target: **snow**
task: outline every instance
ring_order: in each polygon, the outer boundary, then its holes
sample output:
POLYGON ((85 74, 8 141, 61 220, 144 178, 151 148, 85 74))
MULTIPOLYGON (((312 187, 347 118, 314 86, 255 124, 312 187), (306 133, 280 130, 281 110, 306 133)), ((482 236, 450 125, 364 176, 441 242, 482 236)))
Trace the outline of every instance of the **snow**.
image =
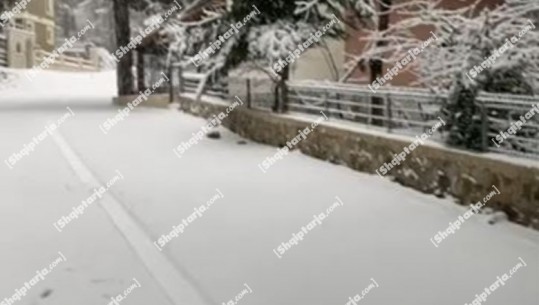
MULTIPOLYGON (((47 139, 10 171, 4 164, 0 172, 0 191, 3 195, 0 211, 2 218, 0 229, 0 302, 14 293, 14 289, 20 288, 35 275, 36 271, 46 267, 58 257, 58 250, 64 254, 67 261, 60 264, 45 279, 30 290, 16 305, 43 304, 108 304, 110 296, 115 296, 127 289, 135 276, 144 288, 134 292, 125 303, 132 304, 168 304, 160 289, 113 225, 104 211, 96 206, 90 207, 83 216, 76 220, 60 234, 51 224, 92 193, 77 180, 51 139, 47 139), (48 298, 40 297, 49 289, 53 291, 48 298)), ((0 104, 0 139, 0 154, 3 159, 20 148, 22 144, 38 134, 49 119, 56 119, 61 115, 52 108, 48 110, 36 110, 29 108, 18 110, 7 110, 0 104)), ((109 179, 115 175, 112 171, 105 173, 109 179)), ((71 127, 67 124, 62 129, 71 127)))
POLYGON ((155 240, 193 212, 193 208, 205 202, 214 195, 217 187, 225 196, 177 238, 170 242, 163 251, 190 275, 204 294, 217 301, 226 300, 246 281, 255 292, 243 300, 244 304, 311 304, 346 303, 347 297, 356 293, 374 276, 381 288, 368 296, 370 304, 406 303, 425 304, 447 304, 464 303, 516 263, 521 256, 529 265, 497 295, 489 299, 489 304, 506 304, 517 297, 522 304, 535 304, 538 295, 536 291, 539 243, 538 233, 509 223, 489 226, 484 215, 476 216, 437 249, 428 240, 465 210, 449 200, 442 200, 413 191, 375 176, 360 173, 294 153, 279 162, 264 175, 255 165, 275 152, 275 148, 252 143, 240 146, 236 143, 241 138, 221 128, 222 140, 204 140, 178 159, 171 149, 182 141, 186 141, 204 124, 204 120, 170 110, 138 111, 105 138, 92 128, 98 121, 99 114, 92 114, 76 121, 65 135, 76 151, 82 152, 87 163, 103 180, 112 163, 126 176, 125 184, 119 186, 117 196, 143 224, 155 240), (344 206, 331 215, 326 221, 280 259, 275 256, 272 250, 332 203, 337 195, 343 200, 344 206), (158 126, 147 128, 157 120, 161 121, 158 126), (479 259, 489 252, 489 260, 479 259))
MULTIPOLYGON (((539 232, 506 222, 488 225, 488 215, 475 215, 437 248, 428 240, 467 210, 449 200, 423 194, 376 176, 357 172, 294 152, 273 166, 264 175, 256 166, 277 149, 247 140, 247 145, 237 145, 242 138, 221 127, 220 140, 204 139, 178 159, 171 149, 190 138, 206 121, 171 109, 136 108, 129 117, 105 136, 99 129, 99 123, 117 112, 116 107, 82 108, 70 90, 91 76, 58 75, 49 79, 48 86, 72 105, 76 115, 58 130, 71 148, 103 184, 120 171, 125 178, 109 191, 153 240, 171 231, 172 227, 220 190, 225 195, 161 252, 204 298, 217 305, 228 300, 247 283, 253 290, 240 301, 241 305, 292 304, 346 304, 349 297, 360 293, 374 278, 380 286, 365 296, 364 304, 383 305, 396 303, 453 305, 469 302, 498 276, 513 267, 520 256, 528 265, 488 298, 488 305, 538 304, 539 232), (280 259, 271 251, 335 201, 336 195, 345 203, 280 259)), ((12 170, 5 167, 0 171, 0 190, 6 199, 0 207, 3 220, 0 224, 0 298, 7 295, 62 251, 68 259, 68 266, 63 266, 19 304, 35 304, 45 288, 53 289, 53 294, 43 304, 107 304, 108 297, 118 295, 131 284, 133 276, 143 284, 125 302, 131 304, 169 304, 131 248, 136 248, 115 231, 103 208, 95 206, 60 234, 51 223, 91 193, 61 156, 59 148, 49 138, 12 170)), ((66 110, 23 108, 4 111, 0 102, 0 154, 6 157, 42 130, 45 123, 62 115, 66 110)), ((110 103, 108 88, 92 95, 95 105, 110 103)), ((110 74, 94 74, 92 83, 108 85, 110 74)), ((27 91, 26 86, 40 87, 35 83, 21 84, 20 91, 27 91)))
POLYGON ((0 89, 0 104, 13 103, 18 104, 40 102, 46 103, 54 99, 69 99, 71 104, 80 101, 94 100, 107 101, 116 95, 116 72, 112 70, 103 72, 81 73, 83 72, 64 72, 47 70, 39 71, 35 78, 28 79, 25 74, 30 70, 22 69, 2 69, 14 78, 11 85, 4 89, 0 89))
MULTIPOLYGON (((453 7, 442 1, 425 1, 420 4, 415 1, 405 1, 401 3, 394 3, 389 9, 390 15, 396 17, 384 31, 378 31, 376 24, 364 29, 367 35, 360 38, 364 43, 363 49, 354 55, 348 66, 347 78, 361 63, 377 57, 391 66, 402 59, 410 49, 420 48, 430 34, 426 34, 422 37, 418 36, 418 28, 431 28, 437 37, 436 46, 426 48, 409 67, 411 72, 419 78, 412 84, 438 89, 449 89, 457 77, 464 81, 467 86, 476 86, 495 74, 513 70, 518 71, 526 82, 537 92, 539 81, 539 68, 537 61, 539 33, 535 28, 533 14, 539 13, 539 7, 536 0, 515 0, 502 3, 487 10, 473 0, 453 7), (513 44, 516 37, 516 42, 508 51, 497 54, 492 65, 473 82, 465 76, 474 66, 479 66, 484 60, 486 55, 491 55, 510 39, 513 44), (522 30, 526 28, 534 28, 521 37, 522 30)), ((362 10, 368 16, 373 13, 379 18, 382 14, 369 9, 373 4, 369 1, 358 0, 358 2, 366 2, 362 10)))

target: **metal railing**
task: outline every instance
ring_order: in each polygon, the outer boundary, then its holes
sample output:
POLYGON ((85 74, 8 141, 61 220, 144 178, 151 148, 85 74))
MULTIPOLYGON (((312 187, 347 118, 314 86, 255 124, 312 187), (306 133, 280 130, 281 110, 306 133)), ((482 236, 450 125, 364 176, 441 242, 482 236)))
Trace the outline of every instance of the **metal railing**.
POLYGON ((425 90, 419 90, 404 88, 379 90, 375 93, 365 86, 324 82, 302 81, 300 82, 288 82, 288 88, 289 94, 288 107, 291 111, 304 112, 313 112, 326 111, 332 117, 365 124, 385 127, 390 132, 401 130, 410 131, 417 131, 431 128, 439 115, 438 112, 446 96, 436 96, 425 90))
MULTIPOLYGON (((443 105, 448 103, 449 92, 433 92, 426 89, 403 87, 386 87, 373 92, 367 86, 323 81, 288 81, 287 86, 288 92, 287 111, 317 115, 322 111, 331 118, 367 126, 390 133, 418 135, 433 127, 440 120, 443 105)), ((528 113, 535 105, 539 105, 539 97, 518 95, 482 93, 476 99, 476 104, 480 109, 482 150, 539 159, 539 108, 531 118, 528 113), (528 114, 526 124, 512 135, 508 131, 515 122, 528 114), (496 137, 504 139, 496 142, 496 137)), ((246 79, 244 85, 240 83, 242 98, 246 98, 248 107, 268 109, 273 109, 275 98, 275 85, 270 80, 258 79, 246 79)), ((183 92, 194 92, 201 77, 199 73, 183 73, 183 92)), ((229 95, 227 90, 220 91, 210 88, 205 94, 228 99, 229 95)), ((430 139, 440 142, 444 142, 447 134, 440 130, 438 134, 433 135, 430 139)))
POLYGON ((527 157, 539 158, 539 110, 537 110, 535 115, 528 114, 535 106, 539 105, 539 97, 503 94, 481 93, 476 101, 483 107, 484 116, 488 119, 483 130, 485 141, 488 140, 488 150, 508 154, 519 155, 527 157), (517 130, 513 136, 509 131, 519 119, 525 121, 521 128, 517 130), (503 141, 497 141, 496 138, 503 141))
MULTIPOLYGON (((448 102, 449 92, 434 93, 428 90, 402 87, 389 87, 373 92, 366 86, 326 82, 308 81, 290 81, 288 85, 289 94, 288 107, 290 111, 306 113, 316 113, 324 111, 334 118, 385 128, 387 132, 407 134, 418 134, 433 126, 441 114, 442 106, 448 102)), ((524 118, 534 106, 539 104, 539 97, 518 95, 503 94, 481 93, 476 101, 481 113, 481 138, 483 150, 535 158, 539 158, 539 109, 535 115, 524 118), (527 121, 522 128, 511 134, 507 131, 517 122, 523 118, 527 121)), ((444 140, 445 134, 441 133, 434 140, 444 140)))
MULTIPOLYGON (((188 93, 196 93, 199 85, 203 78, 202 74, 194 72, 184 71, 182 66, 173 65, 170 71, 171 76, 172 75, 174 82, 178 84, 177 94, 188 93)), ((227 79, 220 79, 216 76, 212 76, 207 82, 203 93, 206 95, 217 97, 224 99, 228 99, 229 95, 227 79)))

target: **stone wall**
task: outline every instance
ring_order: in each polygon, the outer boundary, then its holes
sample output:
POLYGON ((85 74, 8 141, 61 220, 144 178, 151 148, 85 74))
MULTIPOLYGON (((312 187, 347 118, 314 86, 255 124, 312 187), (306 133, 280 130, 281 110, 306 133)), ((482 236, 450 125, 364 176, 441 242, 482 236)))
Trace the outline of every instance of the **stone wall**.
MULTIPOLYGON (((452 149, 433 144, 419 146, 402 164, 392 169, 385 178, 426 193, 440 197, 451 196, 461 204, 470 204, 481 200, 493 190, 493 184, 502 192, 489 200, 486 206, 505 212, 512 221, 539 229, 539 166, 532 165, 532 161, 509 160, 452 149)), ((393 136, 336 126, 329 122, 321 125, 297 146, 306 155, 346 166, 358 171, 376 174, 375 170, 386 162, 390 163, 394 155, 402 151, 404 146, 411 144, 403 137, 393 136)), ((280 147, 298 134, 298 130, 311 126, 309 121, 259 110, 247 109, 242 107, 233 111, 223 124, 232 131, 254 141, 280 147)), ((180 108, 185 112, 206 118, 224 111, 227 105, 204 101, 195 102, 187 98, 180 98, 180 108)))
MULTIPOLYGON (((166 108, 170 106, 170 94, 160 94, 156 93, 149 96, 146 100, 142 99, 142 102, 136 107, 166 108)), ((139 98, 140 95, 128 95, 124 96, 116 97, 113 100, 113 104, 123 107, 127 106, 129 102, 130 103, 139 98)))

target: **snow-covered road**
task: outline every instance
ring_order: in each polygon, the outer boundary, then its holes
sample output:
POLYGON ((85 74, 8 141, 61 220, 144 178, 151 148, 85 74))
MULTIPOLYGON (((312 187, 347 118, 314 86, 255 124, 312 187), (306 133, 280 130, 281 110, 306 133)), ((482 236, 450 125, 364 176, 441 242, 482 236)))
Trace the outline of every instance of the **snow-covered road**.
MULTIPOLYGON (((465 211, 452 203, 415 192, 374 176, 359 173, 295 153, 276 164, 264 175, 256 165, 274 153, 276 148, 250 143, 238 145, 239 137, 223 129, 220 140, 206 139, 186 152, 180 160, 171 149, 190 138, 205 122, 174 110, 139 109, 105 135, 97 126, 116 113, 113 107, 92 108, 80 105, 72 107, 74 114, 59 129, 59 133, 84 164, 103 185, 120 171, 124 178, 107 191, 132 214, 149 239, 155 241, 215 195, 217 188, 224 196, 160 251, 155 247, 155 254, 167 257, 203 300, 220 304, 233 298, 248 286, 252 289, 237 304, 347 304, 349 297, 361 292, 374 279, 379 286, 369 292, 361 302, 367 304, 468 304, 485 288, 523 259, 527 263, 507 283, 488 298, 488 304, 536 304, 539 299, 539 233, 507 223, 489 226, 481 215, 473 218, 436 249, 428 239, 465 211), (337 195, 344 203, 279 259, 273 250, 334 203, 337 195)), ((5 199, 1 207, 0 298, 7 296, 62 252, 69 259, 31 292, 19 304, 107 304, 110 297, 122 292, 136 277, 142 284, 126 304, 167 304, 165 293, 137 255, 137 241, 124 239, 125 232, 117 232, 102 206, 93 205, 59 234, 51 224, 91 194, 52 138, 47 138, 10 170, 6 165, 0 172, 1 189, 5 199), (54 292, 46 298, 38 300, 48 288, 54 292)), ((57 119, 66 113, 63 102, 48 110, 11 107, 0 112, 0 153, 6 158, 42 131, 48 121, 57 119)))
MULTIPOLYGON (((14 294, 16 289, 20 289, 36 275, 36 271, 46 268, 60 256, 60 251, 67 260, 62 262, 43 279, 33 285, 17 304, 108 304, 116 296, 131 286, 136 278, 143 286, 134 291, 130 304, 168 304, 167 299, 144 266, 103 210, 96 205, 88 209, 84 215, 74 221, 60 233, 54 228, 53 223, 71 212, 72 208, 88 198, 91 193, 77 178, 51 138, 47 138, 36 147, 35 151, 25 157, 10 170, 4 162, 0 175, 0 191, 2 195, 0 232, 0 303, 14 294)), ((48 121, 61 117, 67 110, 36 111, 27 108, 20 111, 0 109, 0 152, 4 158, 19 150, 41 132, 48 121)), ((70 129, 69 118, 61 129, 70 129)), ((111 178, 116 174, 111 172, 111 178)))

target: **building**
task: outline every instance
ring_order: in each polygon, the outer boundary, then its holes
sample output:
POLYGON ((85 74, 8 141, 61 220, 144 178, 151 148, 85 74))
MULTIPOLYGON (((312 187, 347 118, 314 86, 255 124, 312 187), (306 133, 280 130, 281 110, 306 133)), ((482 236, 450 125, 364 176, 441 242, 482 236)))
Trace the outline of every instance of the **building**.
MULTIPOLYGON (((6 37, 5 41, 8 67, 26 69, 40 65, 47 58, 52 57, 52 53, 57 49, 55 11, 55 0, 41 0, 37 1, 28 1, 26 6, 23 11, 9 20, 9 25, 5 27, 6 37)), ((77 43, 77 50, 68 50, 56 57, 53 63, 47 66, 48 69, 58 70, 79 71, 93 71, 98 69, 99 61, 94 52, 86 51, 87 56, 83 58, 79 49, 80 43, 77 43)), ((2 40, 0 36, 0 47, 2 44, 2 40)), ((87 50, 83 46, 82 50, 87 50)))
POLYGON ((42 0, 40 1, 30 1, 26 11, 22 13, 20 19, 33 29, 35 36, 35 46, 47 52, 52 52, 55 48, 55 19, 54 0, 42 0))
POLYGON ((7 38, 3 27, 0 27, 0 67, 7 67, 8 62, 7 49, 7 38))
POLYGON ((29 68, 36 64, 34 50, 38 49, 47 52, 52 52, 55 48, 55 23, 54 0, 42 0, 40 1, 30 1, 27 6, 25 11, 11 19, 9 28, 7 31, 7 42, 8 65, 14 68, 29 68))
POLYGON ((344 57, 345 42, 338 39, 327 39, 327 48, 318 46, 308 50, 291 66, 290 75, 290 79, 295 80, 304 80, 308 79, 313 80, 321 80, 338 81, 344 73, 344 57))
MULTIPOLYGON (((363 32, 361 30, 357 31, 349 29, 345 47, 346 54, 356 54, 361 53, 367 41, 360 39, 368 36, 363 32)), ((353 73, 348 81, 365 85, 370 83, 370 72, 368 67, 366 64, 363 69, 357 68, 353 73)), ((409 86, 416 81, 417 78, 410 72, 404 71, 396 75, 390 83, 395 86, 409 86)), ((477 1, 475 0, 462 0, 458 1, 452 0, 442 0, 441 7, 451 10, 455 10, 469 6, 477 1)), ((477 11, 479 11, 483 8, 493 8, 503 3, 505 0, 483 0, 478 3, 477 11)), ((422 38, 431 36, 430 32, 432 29, 427 26, 418 25, 413 31, 414 35, 422 38)), ((390 24, 400 21, 403 17, 398 15, 398 13, 394 12, 389 15, 390 24)), ((384 64, 382 71, 386 71, 386 69, 394 66, 394 62, 390 64, 384 64)))

